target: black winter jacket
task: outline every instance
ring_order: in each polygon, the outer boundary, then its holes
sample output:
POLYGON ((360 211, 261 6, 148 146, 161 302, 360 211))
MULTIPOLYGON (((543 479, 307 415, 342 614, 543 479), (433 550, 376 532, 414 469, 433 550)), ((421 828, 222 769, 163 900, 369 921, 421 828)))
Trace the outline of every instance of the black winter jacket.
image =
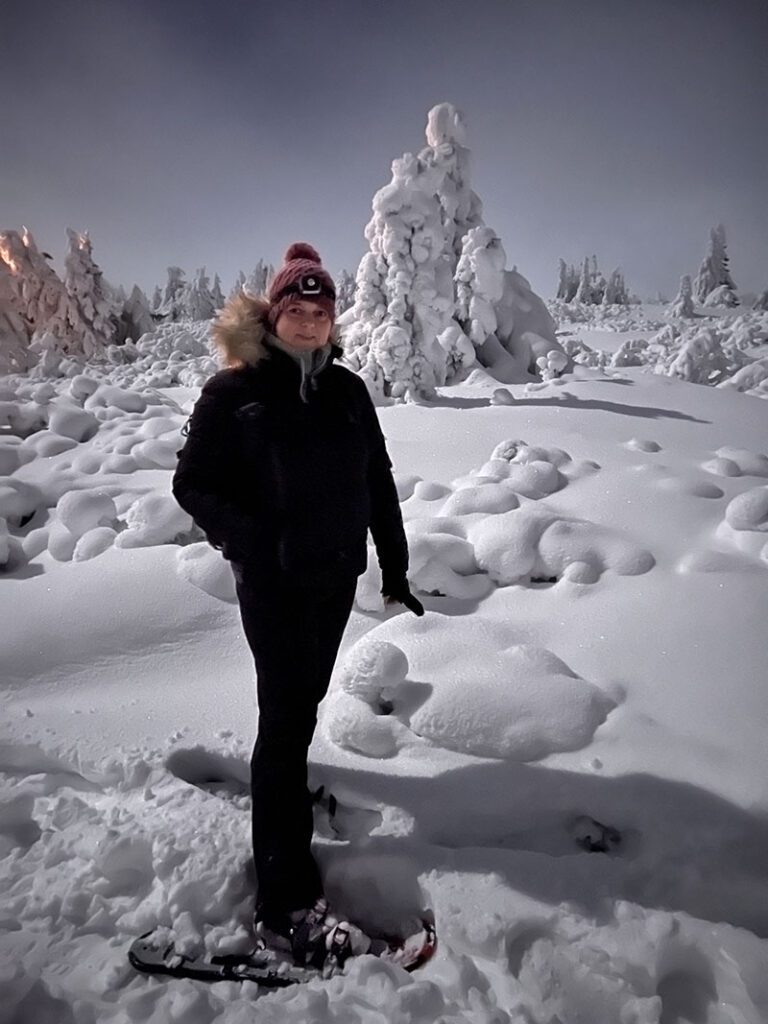
POLYGON ((363 380, 334 361, 342 352, 334 344, 329 361, 316 377, 316 389, 308 391, 308 403, 299 398, 300 367, 290 356, 271 345, 258 364, 222 370, 206 381, 188 424, 188 438, 181 452, 172 485, 173 495, 227 559, 254 567, 267 579, 277 575, 299 586, 322 586, 345 572, 360 575, 367 565, 367 534, 370 527, 382 572, 383 594, 405 584, 408 565, 408 550, 391 464, 375 410, 363 380))

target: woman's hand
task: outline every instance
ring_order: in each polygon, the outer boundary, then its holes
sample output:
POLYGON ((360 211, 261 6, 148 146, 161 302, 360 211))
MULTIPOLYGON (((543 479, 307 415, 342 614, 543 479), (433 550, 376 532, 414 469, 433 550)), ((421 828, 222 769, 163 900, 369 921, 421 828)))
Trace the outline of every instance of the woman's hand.
POLYGON ((390 587, 388 593, 383 594, 384 604, 387 606, 396 603, 400 603, 418 616, 423 616, 425 611, 421 602, 411 593, 407 580, 395 587, 390 587))

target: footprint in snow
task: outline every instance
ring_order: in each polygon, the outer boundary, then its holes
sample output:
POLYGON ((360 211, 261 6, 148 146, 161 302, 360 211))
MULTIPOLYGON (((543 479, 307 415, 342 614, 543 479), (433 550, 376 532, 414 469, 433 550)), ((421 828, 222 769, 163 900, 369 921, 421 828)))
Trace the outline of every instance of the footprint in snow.
POLYGON ((250 792, 250 770, 248 764, 241 759, 205 749, 201 746, 173 751, 166 760, 166 768, 176 777, 206 792, 219 796, 230 798, 248 796, 250 792))
POLYGON ((367 838, 376 829, 381 826, 383 818, 381 812, 376 809, 353 805, 340 800, 322 784, 313 794, 313 801, 315 808, 315 824, 318 834, 326 838, 342 840, 343 841, 367 838))
POLYGON ((657 993, 662 1002, 659 1024, 680 1024, 709 1021, 709 1009, 718 1002, 719 997, 711 964, 703 952, 691 946, 674 944, 662 950, 659 967, 660 979, 657 984, 657 993))

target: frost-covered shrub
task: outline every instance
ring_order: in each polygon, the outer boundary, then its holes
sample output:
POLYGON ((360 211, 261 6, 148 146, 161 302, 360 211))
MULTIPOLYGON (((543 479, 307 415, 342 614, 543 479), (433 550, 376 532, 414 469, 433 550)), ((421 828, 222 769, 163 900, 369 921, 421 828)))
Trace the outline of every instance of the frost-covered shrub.
POLYGON ((723 337, 716 329, 704 328, 686 339, 675 356, 666 368, 666 375, 697 383, 716 384, 730 376, 749 361, 740 350, 727 343, 723 344, 723 337))
POLYGON ((646 361, 644 357, 649 343, 643 339, 627 339, 619 348, 610 359, 609 365, 613 367, 620 367, 641 365, 646 361))
POLYGON ((768 398, 768 356, 746 365, 727 379, 716 385, 721 388, 730 388, 760 397, 768 398))

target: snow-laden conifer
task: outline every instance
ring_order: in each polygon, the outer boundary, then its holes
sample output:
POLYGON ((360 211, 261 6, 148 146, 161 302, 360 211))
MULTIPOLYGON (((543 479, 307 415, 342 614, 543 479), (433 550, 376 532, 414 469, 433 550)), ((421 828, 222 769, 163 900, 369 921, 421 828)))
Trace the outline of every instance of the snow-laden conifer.
POLYGON ((681 277, 679 290, 670 308, 670 314, 677 317, 691 318, 695 315, 692 298, 692 284, 690 275, 684 275, 681 277))
POLYGON ((585 257, 582 267, 577 290, 574 297, 575 301, 580 303, 589 304, 592 302, 591 270, 589 257, 585 257))
MULTIPOLYGON (((487 247, 495 235, 472 236, 472 232, 483 228, 482 205, 469 183, 469 153, 464 144, 465 133, 462 116, 451 104, 440 104, 428 112, 427 145, 415 156, 409 152, 392 163, 392 181, 374 195, 372 218, 364 231, 370 247, 358 267, 354 306, 341 319, 347 360, 363 377, 374 395, 413 399, 434 394, 434 388, 472 359, 471 340, 461 324, 472 321, 469 311, 474 295, 476 308, 497 302, 504 313, 506 334, 487 345, 493 334, 482 337, 480 359, 492 357, 494 366, 504 363, 508 368, 521 353, 509 351, 503 359, 499 350, 515 336, 530 287, 521 275, 503 270, 503 257, 492 288, 482 276, 495 261, 473 256, 487 247), (461 276, 456 275, 463 258, 461 276)), ((551 319, 540 301, 535 307, 540 331, 552 334, 543 343, 546 350, 558 348, 551 319)), ((481 332, 479 315, 476 330, 481 332)))
POLYGON ((23 315, 20 293, 16 280, 4 260, 0 256, 0 374, 8 374, 14 372, 22 372, 28 368, 30 359, 28 347, 29 338, 28 327, 23 315))
POLYGON ((155 325, 146 295, 138 285, 134 285, 131 293, 124 305, 121 315, 122 337, 116 339, 121 342, 128 339, 135 341, 139 340, 143 335, 154 330, 155 325))
POLYGON ((225 299, 222 288, 220 278, 218 272, 214 276, 214 280, 211 289, 211 295, 215 311, 221 309, 225 304, 225 299))
POLYGON ((232 299, 240 295, 241 292, 245 289, 246 283, 246 276, 242 270, 239 270, 234 283, 228 295, 228 299, 232 299))
MULTIPOLYGON (((604 285, 601 302, 603 306, 614 305, 629 305, 629 299, 623 275, 620 269, 616 268, 611 273, 607 281, 604 285)), ((601 274, 601 280, 604 280, 601 274)))
POLYGON ((214 302, 209 285, 209 280, 204 267, 197 269, 192 280, 187 283, 180 298, 180 310, 182 318, 196 321, 212 319, 214 312, 214 302))
POLYGON ((70 336, 77 315, 63 282, 48 263, 46 257, 40 252, 30 231, 24 227, 21 233, 11 230, 0 233, 0 256, 13 276, 19 303, 20 314, 26 322, 30 333, 43 329, 64 343, 70 336))
POLYGON ((168 278, 163 296, 162 302, 157 312, 163 316, 167 322, 176 322, 184 316, 183 298, 186 287, 185 272, 179 266, 169 266, 167 270, 168 278))
POLYGON ((65 261, 65 288, 77 313, 72 323, 70 352, 82 353, 86 358, 99 358, 104 356, 107 346, 114 341, 117 327, 118 309, 102 279, 102 272, 93 259, 91 241, 87 232, 81 233, 67 229, 69 246, 65 261))
POLYGON ((561 257, 558 262, 559 268, 558 283, 558 287, 556 295, 556 299, 567 301, 568 283, 568 267, 564 260, 561 257))
POLYGON ((254 296, 262 296, 266 294, 270 275, 271 266, 267 264, 261 258, 245 282, 244 287, 247 292, 254 296))
POLYGON ((736 306, 739 302, 736 292, 736 286, 729 271, 729 259, 727 254, 725 230, 722 224, 710 230, 710 239, 707 254, 701 264, 694 283, 694 292, 697 299, 701 304, 736 306), (719 293, 713 299, 712 294, 717 288, 719 293))
POLYGON ((571 265, 567 265, 564 260, 559 259, 559 280, 558 285, 557 298, 569 303, 574 300, 579 287, 580 277, 580 271, 571 265))
POLYGON ((336 290, 336 311, 337 315, 341 315, 353 306, 354 301, 355 283, 355 276, 345 269, 343 269, 335 282, 336 290))
POLYGON ((454 308, 453 269, 457 260, 453 254, 453 229, 447 237, 438 194, 447 170, 434 149, 428 145, 418 157, 408 153, 392 162, 392 182, 377 192, 373 201, 373 217, 364 231, 371 248, 358 269, 356 298, 352 315, 355 321, 345 341, 350 362, 375 394, 410 399, 432 395, 445 376, 445 356, 436 338, 451 322, 454 308))

